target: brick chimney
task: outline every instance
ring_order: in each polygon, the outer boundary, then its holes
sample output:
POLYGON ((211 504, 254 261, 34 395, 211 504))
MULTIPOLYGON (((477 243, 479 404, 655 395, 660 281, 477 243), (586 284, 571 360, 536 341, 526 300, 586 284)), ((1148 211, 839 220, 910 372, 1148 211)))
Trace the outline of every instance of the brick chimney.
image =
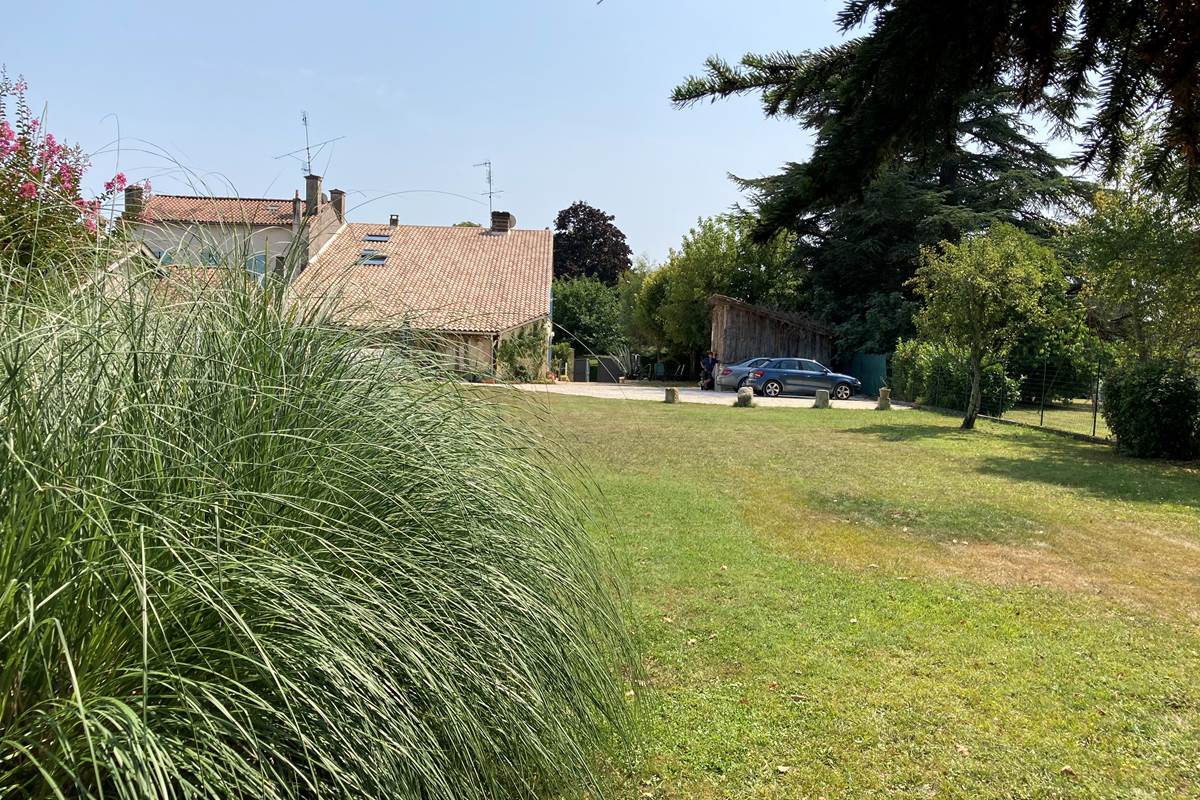
POLYGON ((144 187, 139 184, 130 184, 125 188, 124 195, 124 207, 122 217, 131 220, 136 220, 140 219, 144 210, 144 187))
POLYGON ((322 180, 320 176, 310 174, 305 176, 306 186, 306 199, 305 216, 312 216, 318 213, 321 201, 322 194, 321 190, 322 180))
POLYGON ((330 189, 330 202, 339 222, 345 223, 345 191, 338 189, 330 189))
POLYGON ((516 224, 516 219, 514 215, 508 212, 502 211, 493 211, 491 214, 491 226, 490 231, 493 233, 503 234, 515 228, 516 224))
POLYGON ((389 227, 397 227, 398 225, 399 218, 397 214, 393 214, 389 216, 389 227))
POLYGON ((292 202, 293 210, 293 231, 298 232, 301 226, 303 218, 303 202, 300 197, 299 191, 297 190, 292 202))

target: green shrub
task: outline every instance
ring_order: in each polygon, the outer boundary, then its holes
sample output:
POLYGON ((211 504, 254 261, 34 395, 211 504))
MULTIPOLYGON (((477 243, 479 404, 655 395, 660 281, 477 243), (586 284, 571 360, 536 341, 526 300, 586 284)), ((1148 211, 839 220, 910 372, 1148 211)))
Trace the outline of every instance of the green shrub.
POLYGON ((569 342, 555 342, 551 348, 552 354, 552 360, 555 370, 565 369, 568 374, 572 368, 575 354, 574 349, 569 342))
POLYGON ((497 358, 502 378, 519 382, 527 382, 543 378, 547 337, 545 327, 539 323, 502 339, 497 348, 497 358))
MULTIPOLYGON (((891 383, 895 399, 959 411, 966 410, 970 392, 970 369, 966 353, 949 347, 918 340, 900 341, 892 360, 891 383)), ((1019 382, 1007 376, 1002 365, 994 364, 985 368, 981 388, 982 400, 980 413, 998 415, 1012 408, 1019 397, 1019 382)))
POLYGON ((138 282, 117 300, 87 288, 49 310, 0 299, 0 417, 5 443, 0 455, 0 795, 15 798, 503 798, 576 792, 627 715, 622 672, 631 662, 605 564, 584 531, 582 509, 546 454, 503 408, 433 377, 418 353, 393 358, 315 313, 286 308, 231 271, 229 281, 206 287, 197 302, 179 285, 142 292, 138 282))
POLYGON ((1114 370, 1103 384, 1103 413, 1121 451, 1137 457, 1154 457, 1189 459, 1200 457, 1200 383, 1194 375, 1171 363, 1152 361, 1139 363, 1126 369, 1114 370))

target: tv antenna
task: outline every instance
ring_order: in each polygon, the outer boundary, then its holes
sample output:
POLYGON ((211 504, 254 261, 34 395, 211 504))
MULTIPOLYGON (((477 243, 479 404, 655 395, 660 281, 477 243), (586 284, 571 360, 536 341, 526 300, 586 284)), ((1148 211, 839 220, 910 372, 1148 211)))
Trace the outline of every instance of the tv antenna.
POLYGON ((493 166, 490 160, 477 163, 472 166, 477 167, 484 167, 486 172, 486 179, 488 190, 480 195, 488 196, 489 213, 493 211, 493 200, 495 195, 502 194, 504 190, 495 190, 493 183, 493 166))
POLYGON ((301 121, 304 131, 305 147, 274 157, 276 161, 285 158, 292 158, 300 162, 303 174, 308 175, 313 174, 313 157, 318 157, 327 145, 345 138, 345 136, 340 136, 325 140, 314 144, 310 143, 308 115, 306 111, 301 111, 301 121), (303 159, 299 156, 303 152, 303 159))

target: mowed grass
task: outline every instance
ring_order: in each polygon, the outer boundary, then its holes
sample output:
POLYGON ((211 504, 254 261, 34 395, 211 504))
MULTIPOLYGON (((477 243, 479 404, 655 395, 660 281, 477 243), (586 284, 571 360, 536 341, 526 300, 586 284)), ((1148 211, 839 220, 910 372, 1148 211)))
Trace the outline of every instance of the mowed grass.
POLYGON ((638 798, 999 797, 1195 797, 1200 795, 1200 469, 1125 460, 1106 448, 987 422, 973 433, 959 431, 957 419, 924 412, 734 408, 551 397, 523 401, 586 467, 595 488, 596 530, 625 564, 646 672, 638 747, 627 763, 612 769, 613 796, 638 798))

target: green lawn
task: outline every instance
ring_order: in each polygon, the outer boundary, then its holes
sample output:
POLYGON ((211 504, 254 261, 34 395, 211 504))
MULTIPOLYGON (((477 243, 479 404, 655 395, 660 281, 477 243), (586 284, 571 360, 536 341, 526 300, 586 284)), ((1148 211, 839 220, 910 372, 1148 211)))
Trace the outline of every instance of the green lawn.
MULTIPOLYGON (((1090 400, 1074 400, 1067 404, 1055 404, 1045 407, 1044 416, 1038 406, 1020 406, 1005 413, 1004 418, 1014 420, 1033 425, 1044 425, 1045 427, 1089 435, 1093 435, 1093 410, 1090 400)), ((1102 413, 1095 416, 1095 436, 1108 439, 1111 435, 1102 413)))
POLYGON ((546 430, 584 462, 595 486, 596 533, 612 544, 628 582, 647 674, 637 751, 613 771, 614 796, 631 798, 1004 797, 1195 797, 1200 791, 1200 469, 1129 461, 1103 447, 982 421, 976 433, 960 432, 957 419, 923 412, 734 408, 550 397, 528 400, 546 430))

